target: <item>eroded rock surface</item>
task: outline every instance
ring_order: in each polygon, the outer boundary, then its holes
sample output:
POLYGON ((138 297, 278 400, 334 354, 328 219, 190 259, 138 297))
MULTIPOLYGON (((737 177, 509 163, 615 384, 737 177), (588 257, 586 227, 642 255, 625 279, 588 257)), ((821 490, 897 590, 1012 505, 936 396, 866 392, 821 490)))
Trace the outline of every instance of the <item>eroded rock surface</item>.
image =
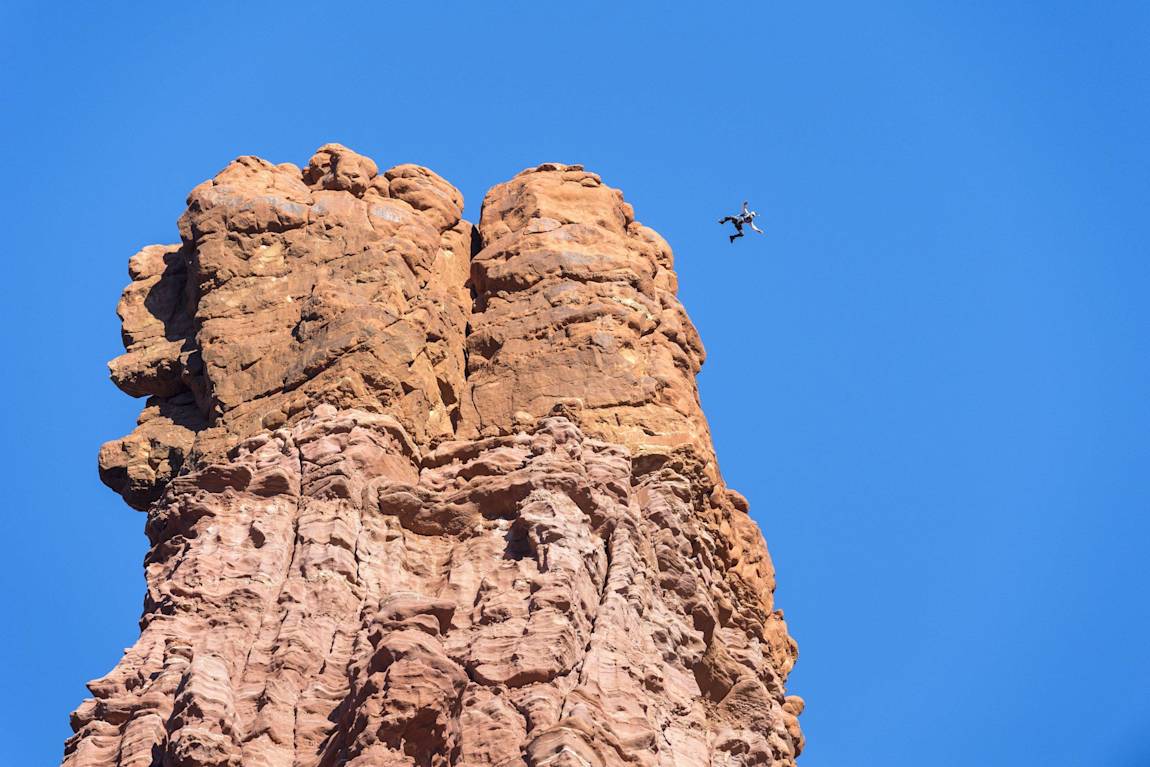
POLYGON ((113 380, 126 394, 151 397, 136 431, 101 450, 101 476, 136 508, 146 508, 191 457, 193 465, 222 458, 244 438, 296 421, 322 402, 393 414, 421 445, 453 435, 464 384, 464 338, 471 300, 466 284, 473 228, 460 218, 464 200, 456 189, 428 169, 403 164, 378 175, 374 162, 337 144, 321 148, 304 170, 244 156, 190 192, 187 211, 180 221, 181 246, 149 246, 129 260, 131 282, 118 305, 127 353, 109 363, 113 380))
POLYGON ((657 233, 635 221, 634 212, 621 194, 581 167, 549 164, 522 173, 487 193, 479 229, 484 247, 472 260, 472 279, 477 295, 468 346, 468 378, 471 395, 464 407, 464 435, 501 430, 521 412, 533 417, 547 413, 555 404, 574 400, 583 411, 582 422, 597 435, 645 453, 688 443, 711 460, 709 431, 699 405, 695 377, 705 357, 699 337, 674 294, 677 288, 670 247, 657 233))
POLYGON ((783 689, 797 650, 772 602, 774 577, 766 547, 742 497, 722 485, 695 386, 703 347, 678 301, 670 248, 639 222, 621 195, 578 166, 540 165, 490 190, 477 231, 461 219, 462 199, 453 187, 426 169, 403 165, 379 175, 372 160, 329 144, 303 169, 243 157, 191 192, 178 246, 152 246, 133 257, 120 311, 127 353, 111 363, 113 379, 129 394, 149 397, 136 430, 100 450, 101 476, 132 505, 147 510, 147 595, 139 640, 73 715, 64 763, 70 767, 280 767, 502 765, 610 766, 790 765, 801 749, 800 700, 783 689))

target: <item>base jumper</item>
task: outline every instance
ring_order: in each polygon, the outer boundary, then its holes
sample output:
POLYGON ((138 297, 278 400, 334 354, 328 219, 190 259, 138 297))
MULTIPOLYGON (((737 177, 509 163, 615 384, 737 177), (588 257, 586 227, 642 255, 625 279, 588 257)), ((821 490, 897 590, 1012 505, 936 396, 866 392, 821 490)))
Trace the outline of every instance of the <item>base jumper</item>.
POLYGON ((741 213, 734 216, 725 216, 719 220, 719 224, 733 223, 737 232, 729 237, 731 244, 736 239, 744 236, 743 226, 748 225, 751 229, 760 234, 764 234, 764 231, 755 226, 753 219, 759 214, 755 211, 749 210, 748 201, 744 201, 741 213))

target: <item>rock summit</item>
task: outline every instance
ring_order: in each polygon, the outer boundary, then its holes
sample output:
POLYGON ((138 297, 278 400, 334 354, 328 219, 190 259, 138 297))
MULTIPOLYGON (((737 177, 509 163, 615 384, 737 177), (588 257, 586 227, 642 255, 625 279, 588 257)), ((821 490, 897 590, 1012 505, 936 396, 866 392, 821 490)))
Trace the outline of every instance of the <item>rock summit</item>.
POLYGON ((783 688, 798 651, 772 601, 775 573, 744 498, 723 484, 695 384, 705 349, 678 299, 671 248, 638 220, 621 193, 578 165, 543 164, 490 189, 477 225, 464 220, 460 191, 428 168, 404 164, 382 171, 367 157, 333 143, 321 148, 304 168, 243 156, 191 191, 176 244, 147 246, 128 261, 131 280, 118 305, 126 353, 109 363, 114 383, 145 403, 136 428, 99 451, 100 477, 147 517, 146 595, 139 639, 73 714, 65 767, 734 767, 793 764, 803 742, 797 720, 804 703, 783 688))

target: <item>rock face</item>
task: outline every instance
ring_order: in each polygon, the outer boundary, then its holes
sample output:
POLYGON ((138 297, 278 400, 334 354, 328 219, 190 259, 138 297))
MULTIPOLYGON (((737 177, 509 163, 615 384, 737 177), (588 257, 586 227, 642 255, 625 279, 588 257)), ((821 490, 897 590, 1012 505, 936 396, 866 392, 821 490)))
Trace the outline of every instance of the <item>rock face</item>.
POLYGON ((578 166, 542 165, 490 190, 477 229, 461 219, 462 197, 448 182, 422 167, 400 165, 381 174, 370 159, 328 144, 302 170, 245 156, 192 191, 180 225, 181 245, 147 247, 130 260, 131 282, 119 305, 127 353, 110 363, 113 379, 127 394, 148 398, 136 430, 100 450, 102 479, 148 516, 147 593, 139 640, 75 713, 63 763, 70 767, 603 766, 790 765, 801 749, 800 700, 783 689, 797 650, 772 602, 774 576, 764 543, 742 497, 722 484, 694 382, 704 350, 678 300, 670 248, 637 220, 621 194, 578 166))

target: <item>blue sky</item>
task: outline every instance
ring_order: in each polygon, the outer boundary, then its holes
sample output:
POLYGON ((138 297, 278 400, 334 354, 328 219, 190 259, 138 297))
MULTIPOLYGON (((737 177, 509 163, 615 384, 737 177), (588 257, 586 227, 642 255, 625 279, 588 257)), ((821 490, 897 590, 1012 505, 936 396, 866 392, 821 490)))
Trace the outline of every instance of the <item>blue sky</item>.
POLYGON ((318 145, 338 140, 386 165, 425 163, 462 188, 473 220, 487 187, 541 161, 582 162, 625 191, 640 216, 675 247, 683 299, 710 351, 701 389, 726 480, 749 497, 780 571, 778 594, 802 653, 789 688, 807 699, 805 766, 1150 765, 1150 611, 1146 554, 1150 532, 1150 269, 1145 228, 1150 190, 1150 6, 1142 2, 1008 1, 656 3, 332 3, 8 3, 0 4, 0 105, 3 160, 0 308, 4 562, 1 572, 0 764, 55 764, 84 681, 104 674, 134 639, 143 593, 144 520, 97 481, 97 446, 130 430, 140 406, 108 383, 104 363, 120 351, 115 306, 131 253, 144 244, 173 241, 186 192, 241 153, 303 164, 318 145), (729 244, 714 221, 748 197, 769 234, 729 244))

